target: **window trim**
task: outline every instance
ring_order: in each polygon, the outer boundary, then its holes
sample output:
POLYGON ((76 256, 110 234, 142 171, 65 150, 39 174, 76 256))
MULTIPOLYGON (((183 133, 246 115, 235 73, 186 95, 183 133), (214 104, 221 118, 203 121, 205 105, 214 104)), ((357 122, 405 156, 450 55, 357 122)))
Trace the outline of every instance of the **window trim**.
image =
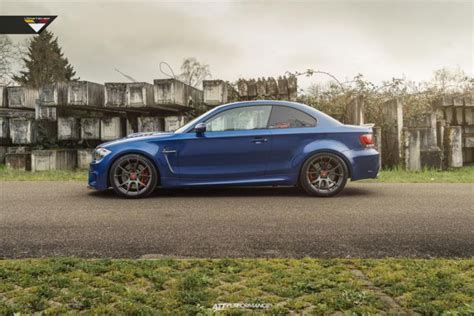
POLYGON ((297 109, 293 107, 282 105, 272 105, 272 108, 269 119, 267 123, 267 127, 266 128, 270 130, 283 130, 288 129, 307 128, 313 128, 317 127, 319 122, 318 118, 317 118, 310 114, 306 112, 299 109, 297 109), (293 110, 298 111, 309 116, 310 117, 315 120, 315 124, 313 126, 301 127, 297 127, 277 128, 270 128, 269 124, 272 116, 273 111, 275 107, 289 108, 293 110))

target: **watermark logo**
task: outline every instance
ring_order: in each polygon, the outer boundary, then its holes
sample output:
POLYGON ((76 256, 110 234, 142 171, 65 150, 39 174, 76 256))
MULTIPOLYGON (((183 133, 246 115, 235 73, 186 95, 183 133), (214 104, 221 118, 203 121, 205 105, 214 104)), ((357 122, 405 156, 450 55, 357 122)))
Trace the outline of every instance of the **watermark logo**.
POLYGON ((58 16, 0 16, 0 34, 39 34, 58 16))
POLYGON ((213 305, 213 310, 216 311, 220 311, 234 308, 235 309, 246 309, 257 310, 270 309, 272 306, 272 304, 266 303, 218 303, 213 305))

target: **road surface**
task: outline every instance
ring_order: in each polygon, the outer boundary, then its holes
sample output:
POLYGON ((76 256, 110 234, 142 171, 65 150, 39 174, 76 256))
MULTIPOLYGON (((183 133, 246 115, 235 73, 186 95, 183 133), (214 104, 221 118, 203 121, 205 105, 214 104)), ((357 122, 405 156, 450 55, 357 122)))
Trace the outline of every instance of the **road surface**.
POLYGON ((126 200, 118 198, 111 192, 99 193, 88 190, 83 182, 16 182, 0 181, 0 258, 59 256, 152 258, 165 256, 188 257, 373 257, 399 256, 418 257, 474 257, 474 184, 399 184, 349 183, 344 192, 335 198, 310 198, 296 189, 280 188, 238 188, 228 189, 158 190, 150 198, 141 200, 126 200))

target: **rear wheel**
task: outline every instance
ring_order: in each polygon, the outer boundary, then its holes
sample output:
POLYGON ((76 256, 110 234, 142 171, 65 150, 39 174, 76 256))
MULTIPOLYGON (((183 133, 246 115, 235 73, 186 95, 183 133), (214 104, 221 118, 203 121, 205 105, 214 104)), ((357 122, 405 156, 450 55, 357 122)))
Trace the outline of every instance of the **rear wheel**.
POLYGON ((346 164, 339 156, 329 153, 318 153, 307 159, 302 168, 300 174, 300 186, 310 195, 314 196, 327 197, 337 195, 344 187, 348 178, 348 169, 346 164))
POLYGON ((120 196, 128 198, 140 198, 148 196, 156 188, 158 180, 158 174, 156 169, 152 162, 147 158, 141 155, 135 154, 130 154, 118 158, 112 165, 109 176, 111 185, 114 191, 120 196))

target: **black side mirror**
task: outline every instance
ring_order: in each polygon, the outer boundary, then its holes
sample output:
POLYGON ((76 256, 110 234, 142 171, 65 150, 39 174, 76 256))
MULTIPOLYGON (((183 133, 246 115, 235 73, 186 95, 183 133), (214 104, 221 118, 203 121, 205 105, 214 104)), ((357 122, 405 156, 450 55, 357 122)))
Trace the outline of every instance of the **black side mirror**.
POLYGON ((196 133, 204 133, 206 130, 206 124, 204 123, 197 123, 199 124, 195 125, 194 129, 196 133))

